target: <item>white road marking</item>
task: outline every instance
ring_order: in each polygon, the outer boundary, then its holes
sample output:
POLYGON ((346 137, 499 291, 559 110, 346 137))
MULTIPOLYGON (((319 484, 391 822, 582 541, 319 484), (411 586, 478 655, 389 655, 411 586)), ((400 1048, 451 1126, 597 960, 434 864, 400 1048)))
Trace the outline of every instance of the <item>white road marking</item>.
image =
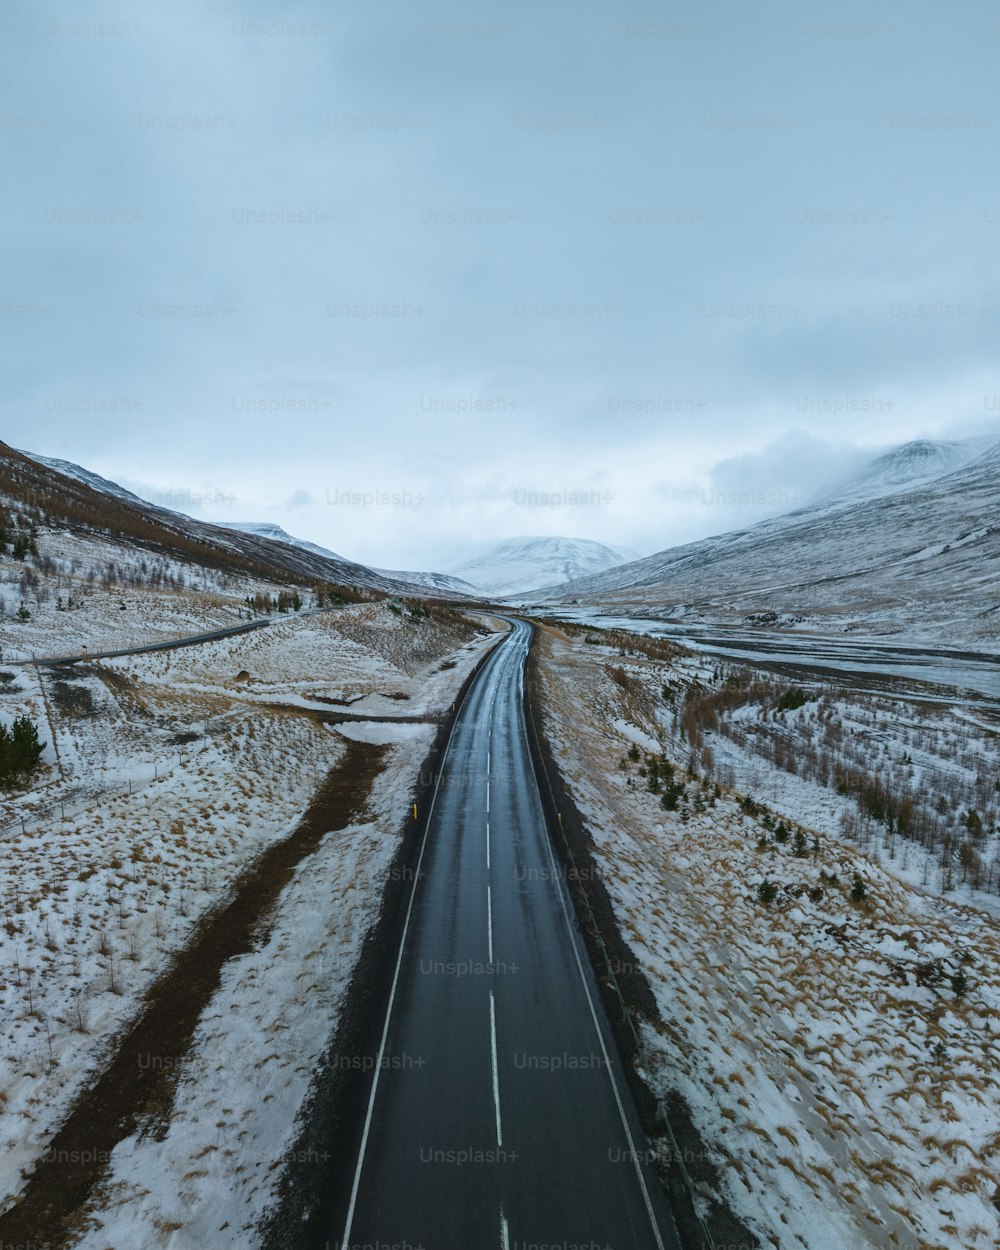
MULTIPOLYGON (((349 1246, 366 1151, 370 1134, 380 1074, 384 1058, 391 1018, 399 981, 401 966, 413 911, 415 898, 433 815, 442 779, 454 738, 454 729, 444 753, 431 801, 398 952, 373 1080, 354 1177, 342 1245, 349 1246)), ((495 1039, 494 1033, 494 1087, 498 1091, 495 1039)), ((464 699, 456 716, 456 725, 465 703, 464 699)), ((497 1121, 499 1130, 499 1103, 497 1103, 497 1121)))
POLYGON ((507 1220, 503 1208, 501 1207, 500 1217, 501 1225, 501 1244, 502 1250, 510 1250, 509 1232, 507 1220))
POLYGON ((493 991, 490 992, 491 1036, 493 1088, 495 1107, 497 1143, 500 1148, 503 1144, 497 1050, 496 1022, 495 1001, 493 991))
POLYGON ((492 905, 492 896, 491 887, 488 883, 487 890, 488 914, 488 932, 489 964, 493 965, 493 928, 492 905))
POLYGON ((490 826, 487 820, 486 827, 486 866, 489 871, 491 867, 490 832, 490 826))
POLYGON ((606 1069, 628 1143, 631 1158, 640 1187, 657 1246, 661 1250, 665 1249, 640 1164, 640 1156, 634 1142, 608 1052, 580 957, 563 890, 559 886, 559 880, 550 839, 547 835, 545 840, 552 869, 552 878, 558 894, 577 968, 600 1045, 606 1069))

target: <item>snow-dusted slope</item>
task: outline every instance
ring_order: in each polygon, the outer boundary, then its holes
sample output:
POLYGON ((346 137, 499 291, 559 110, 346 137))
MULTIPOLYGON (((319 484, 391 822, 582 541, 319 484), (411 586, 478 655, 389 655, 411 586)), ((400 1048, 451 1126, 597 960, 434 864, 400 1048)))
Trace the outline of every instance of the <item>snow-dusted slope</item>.
POLYGON ((343 561, 344 557, 321 546, 289 534, 278 524, 271 522, 214 522, 218 527, 235 529, 303 549, 332 560, 343 561))
POLYGON ((636 553, 584 539, 522 536, 501 542, 447 570, 487 594, 497 596, 515 595, 603 572, 636 557, 636 553))
POLYGON ((1000 448, 999 444, 967 466, 922 486, 855 504, 807 509, 755 527, 671 549, 602 574, 557 587, 544 597, 549 601, 595 602, 608 609, 651 612, 691 621, 734 623, 763 613, 803 617, 806 627, 904 633, 959 645, 969 642, 1000 644, 1000 448))
MULTIPOLYGON (((377 569, 371 569, 376 575, 418 590, 429 590, 451 595, 474 596, 478 593, 473 586, 459 578, 445 574, 377 569)), ((223 527, 235 529, 299 548, 331 560, 344 561, 343 557, 319 545, 289 534, 278 524, 271 522, 216 522, 223 527)))
POLYGON ((251 573, 281 582, 318 581, 404 594, 412 589, 382 576, 368 568, 310 544, 284 540, 223 525, 210 524, 145 501, 116 484, 80 466, 33 453, 19 452, 0 443, 0 476, 5 502, 31 501, 45 513, 46 524, 100 533, 167 555, 216 568, 251 573))
POLYGON ((468 582, 459 577, 448 574, 429 572, 422 572, 376 569, 374 571, 384 576, 422 589, 471 597, 482 597, 482 592, 468 582))
POLYGON ((20 449, 20 453, 39 464, 105 494, 134 505, 148 508, 154 506, 114 482, 71 462, 62 459, 47 457, 40 454, 20 449))
POLYGON ((893 449, 877 458, 860 474, 825 492, 814 501, 817 505, 838 505, 885 497, 938 479, 965 467, 991 447, 995 441, 991 436, 959 441, 915 440, 893 449))

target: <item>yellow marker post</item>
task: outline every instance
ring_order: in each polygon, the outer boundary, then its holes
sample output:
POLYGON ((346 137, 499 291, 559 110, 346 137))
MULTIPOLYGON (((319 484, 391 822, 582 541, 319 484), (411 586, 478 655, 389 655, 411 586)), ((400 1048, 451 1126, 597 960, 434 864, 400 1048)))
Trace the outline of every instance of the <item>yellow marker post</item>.
POLYGON ((417 806, 415 803, 413 806, 413 817, 416 821, 418 817, 418 811, 417 806))

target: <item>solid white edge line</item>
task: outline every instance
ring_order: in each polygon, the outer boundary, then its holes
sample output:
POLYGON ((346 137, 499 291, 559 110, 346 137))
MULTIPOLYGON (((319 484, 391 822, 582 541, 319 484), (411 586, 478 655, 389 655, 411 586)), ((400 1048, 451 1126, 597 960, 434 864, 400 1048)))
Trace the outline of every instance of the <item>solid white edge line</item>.
POLYGON ((489 957, 488 961, 491 966, 493 963, 493 927, 491 886, 488 883, 487 888, 488 918, 488 943, 489 957))
MULTIPOLYGON (((439 789, 450 752, 458 720, 470 695, 477 685, 474 681, 457 712, 441 764, 431 801, 401 938, 379 1050, 366 1115, 364 1128, 354 1178, 342 1245, 349 1246, 360 1183, 371 1126, 380 1073, 385 1052, 393 1007, 420 874, 439 789)), ((508 639, 504 639, 492 651, 491 658, 499 654, 508 639)), ((499 1127, 499 1104, 497 1111, 499 1127)))
POLYGON ((496 1018, 494 994, 491 989, 490 996, 492 1071, 494 1100, 495 1104, 497 1143, 499 1148, 503 1146, 503 1141, 500 1100, 498 1064, 496 1026, 496 1018))
MULTIPOLYGON (((642 1171, 637 1151, 611 1064, 604 1037, 585 975, 567 905, 557 872, 551 841, 546 825, 546 845, 552 870, 552 880, 556 888, 578 971, 598 1037, 612 1089, 629 1147, 631 1156, 650 1222, 659 1250, 665 1250, 665 1248, 642 1171)), ((527 728, 523 718, 523 706, 522 702, 522 725, 526 736, 527 728)), ((529 751, 529 759, 534 776, 534 765, 529 751)))
POLYGON ((665 1250, 664 1245, 641 1168, 639 1158, 614 1074, 603 1034, 580 958, 562 890, 555 875, 557 871, 550 843, 548 849, 553 872, 553 880, 559 893, 562 908, 579 974, 587 999, 588 1005, 598 1036, 607 1071, 628 1143, 634 1168, 642 1193, 647 1212, 659 1250, 665 1250))

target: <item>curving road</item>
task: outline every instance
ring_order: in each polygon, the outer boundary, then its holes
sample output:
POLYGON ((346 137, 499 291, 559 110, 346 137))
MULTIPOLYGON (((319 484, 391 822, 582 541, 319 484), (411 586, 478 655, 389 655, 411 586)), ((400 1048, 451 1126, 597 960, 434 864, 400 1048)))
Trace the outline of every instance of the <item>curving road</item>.
POLYGON ((524 663, 532 630, 512 620, 512 632, 487 662, 460 710, 438 782, 411 898, 357 1158, 352 1161, 346 1220, 328 1230, 328 1246, 395 1246, 426 1250, 519 1250, 534 1246, 582 1246, 613 1250, 676 1250, 679 1243, 621 1067, 562 877, 551 851, 527 743, 523 709, 524 663))

